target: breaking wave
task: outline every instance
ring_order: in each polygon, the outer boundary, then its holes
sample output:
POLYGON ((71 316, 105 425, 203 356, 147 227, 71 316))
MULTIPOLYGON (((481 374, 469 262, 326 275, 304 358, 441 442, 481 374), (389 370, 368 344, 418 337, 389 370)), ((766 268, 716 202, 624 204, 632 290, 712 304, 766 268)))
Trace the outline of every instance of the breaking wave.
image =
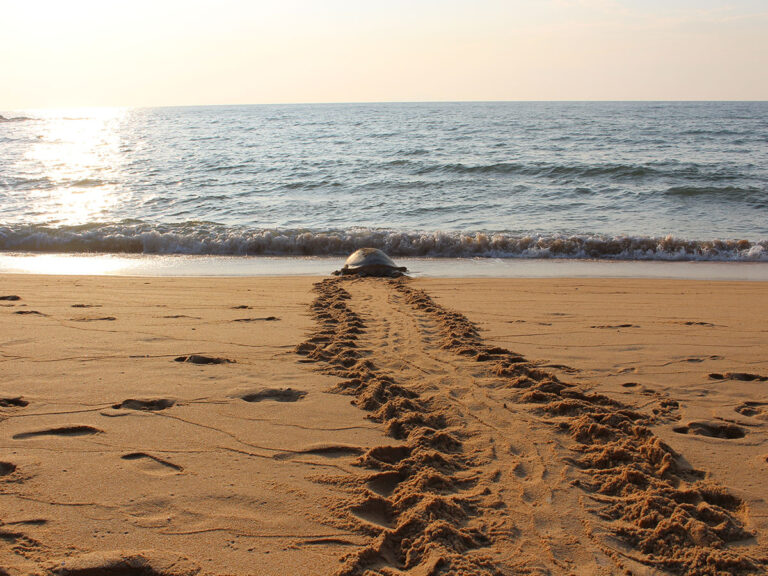
POLYGON ((345 230, 269 229, 250 229, 205 222, 189 222, 177 224, 155 224, 133 221, 114 223, 61 227, 34 225, 0 225, 0 251, 23 252, 168 254, 213 255, 326 256, 341 256, 366 246, 379 248, 393 256, 403 257, 462 258, 569 258, 573 259, 745 261, 768 262, 768 240, 690 240, 667 236, 663 237, 553 234, 548 235, 496 233, 422 232, 364 228, 345 230))

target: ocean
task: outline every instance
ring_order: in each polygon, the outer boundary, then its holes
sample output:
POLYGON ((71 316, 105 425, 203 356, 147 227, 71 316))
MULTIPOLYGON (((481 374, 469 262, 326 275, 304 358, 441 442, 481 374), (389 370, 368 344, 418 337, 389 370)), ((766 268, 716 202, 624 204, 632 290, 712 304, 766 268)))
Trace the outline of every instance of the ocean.
POLYGON ((490 260, 507 267, 524 260, 768 262, 768 102, 490 102, 219 106, 173 108, 0 111, 0 271, 14 269, 10 257, 45 254, 216 257, 272 257, 290 263, 313 258, 341 258, 361 246, 379 247, 398 259, 490 260))

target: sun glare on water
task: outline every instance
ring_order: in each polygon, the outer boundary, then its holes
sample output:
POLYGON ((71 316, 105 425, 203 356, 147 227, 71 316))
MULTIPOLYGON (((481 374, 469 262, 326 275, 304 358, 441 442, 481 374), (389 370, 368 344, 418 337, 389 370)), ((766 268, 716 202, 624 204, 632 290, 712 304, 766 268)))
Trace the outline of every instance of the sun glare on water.
POLYGON ((127 110, 123 108, 48 110, 36 115, 44 122, 38 135, 38 142, 31 146, 25 157, 28 171, 39 176, 42 185, 29 194, 29 210, 38 221, 59 225, 78 225, 99 220, 111 210, 119 201, 118 181, 122 163, 120 151, 121 140, 120 129, 127 110))

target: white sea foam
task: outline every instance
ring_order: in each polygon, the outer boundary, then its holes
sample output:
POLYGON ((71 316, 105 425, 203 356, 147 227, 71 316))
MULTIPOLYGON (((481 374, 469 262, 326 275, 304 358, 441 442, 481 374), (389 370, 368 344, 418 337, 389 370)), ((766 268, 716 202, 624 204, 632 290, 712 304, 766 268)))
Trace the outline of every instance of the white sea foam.
POLYGON ((474 258, 564 258, 620 260, 713 261, 768 261, 768 240, 753 242, 745 240, 687 240, 671 236, 661 237, 587 235, 516 235, 501 233, 416 232, 381 229, 364 229, 315 231, 302 229, 247 229, 206 223, 164 224, 156 225, 130 222, 76 227, 16 226, 0 226, 0 251, 84 253, 90 252, 113 253, 211 255, 325 256, 346 255, 361 247, 377 247, 396 257, 474 258))

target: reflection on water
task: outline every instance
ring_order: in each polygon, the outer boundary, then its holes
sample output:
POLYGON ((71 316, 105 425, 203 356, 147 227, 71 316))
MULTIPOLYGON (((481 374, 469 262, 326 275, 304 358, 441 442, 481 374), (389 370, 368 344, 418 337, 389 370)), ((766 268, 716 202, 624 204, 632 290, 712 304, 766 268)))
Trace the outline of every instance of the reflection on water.
POLYGON ((141 263, 138 259, 107 255, 93 255, 77 256, 57 254, 29 255, 0 254, 0 273, 44 274, 63 275, 140 275, 141 263))
MULTIPOLYGON (((120 255, 109 254, 76 255, 58 254, 0 253, 0 274, 18 274, 97 275, 155 277, 318 276, 325 277, 343 265, 344 258, 314 257, 260 257, 120 255)), ((517 278, 670 278, 712 280, 768 281, 768 266, 758 263, 626 261, 513 259, 498 259, 406 258, 397 260, 398 264, 406 266, 412 277, 517 278)))
POLYGON ((0 253, 0 273, 24 274, 136 276, 152 277, 255 276, 286 276, 299 275, 324 276, 343 265, 344 258, 321 258, 237 257, 165 255, 91 254, 86 255, 56 254, 0 253))
POLYGON ((118 177, 121 171, 120 126, 127 112, 124 108, 96 109, 52 110, 38 116, 40 122, 37 142, 30 146, 24 157, 24 172, 29 176, 35 177, 42 185, 30 191, 28 197, 30 220, 62 225, 76 225, 103 219, 118 202, 118 177))

